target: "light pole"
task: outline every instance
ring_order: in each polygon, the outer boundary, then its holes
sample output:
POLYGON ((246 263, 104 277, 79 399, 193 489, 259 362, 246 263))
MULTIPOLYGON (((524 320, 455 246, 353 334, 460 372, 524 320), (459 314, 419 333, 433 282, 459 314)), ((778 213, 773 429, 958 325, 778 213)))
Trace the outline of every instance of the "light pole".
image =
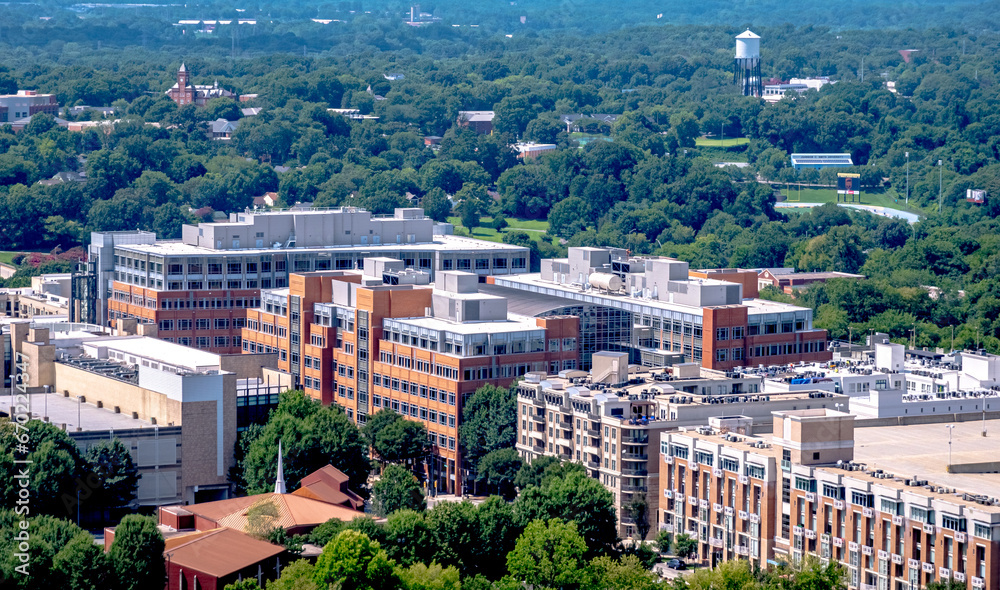
POLYGON ((943 196, 943 166, 942 168, 943 161, 939 159, 938 163, 939 171, 939 204, 938 211, 940 214, 942 204, 943 196))
POLYGON ((951 424, 946 426, 949 433, 949 454, 948 471, 950 472, 952 468, 952 435, 955 425, 951 424))
POLYGON ((836 411, 840 412, 844 404, 842 403, 836 403, 835 406, 836 411))
POLYGON ((909 189, 909 151, 905 152, 906 160, 906 187, 905 204, 908 205, 909 189))

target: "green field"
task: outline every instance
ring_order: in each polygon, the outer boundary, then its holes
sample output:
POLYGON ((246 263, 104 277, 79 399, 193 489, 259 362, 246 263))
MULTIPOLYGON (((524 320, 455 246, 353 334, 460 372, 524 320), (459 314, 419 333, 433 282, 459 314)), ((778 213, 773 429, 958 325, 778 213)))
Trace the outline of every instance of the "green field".
MULTIPOLYGON (((896 209, 913 213, 922 214, 923 210, 915 205, 912 199, 909 205, 904 204, 904 199, 893 189, 877 189, 868 191, 863 191, 859 201, 847 201, 864 205, 879 206, 896 209)), ((799 189, 793 185, 786 188, 782 188, 781 193, 786 195, 786 202, 821 203, 837 203, 837 195, 834 188, 805 188, 799 189)))
POLYGON ((696 147, 720 147, 729 148, 744 145, 749 143, 749 138, 718 139, 702 137, 696 138, 696 147))
POLYGON ((8 264, 13 266, 13 257, 22 252, 16 251, 0 251, 0 263, 8 264))
MULTIPOLYGON (((489 241, 502 242, 503 233, 513 230, 524 230, 535 242, 548 241, 549 237, 547 233, 549 226, 548 221, 538 220, 521 220, 513 218, 507 218, 508 226, 499 232, 491 227, 477 227, 470 231, 461 224, 461 218, 457 216, 448 217, 448 222, 453 224, 457 230, 467 232, 473 237, 489 241)), ((482 217, 480 223, 484 226, 491 225, 493 217, 482 217)))

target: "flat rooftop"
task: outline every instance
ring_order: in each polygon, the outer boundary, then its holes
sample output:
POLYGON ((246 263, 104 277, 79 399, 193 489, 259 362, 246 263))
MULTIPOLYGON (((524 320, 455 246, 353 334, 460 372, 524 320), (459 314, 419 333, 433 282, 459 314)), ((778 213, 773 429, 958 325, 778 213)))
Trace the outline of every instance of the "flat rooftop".
MULTIPOLYGON (((95 404, 79 403, 76 397, 66 398, 56 393, 36 393, 29 395, 30 411, 33 419, 42 420, 46 412, 52 425, 60 426, 65 423, 69 433, 76 432, 77 427, 82 425, 82 431, 97 431, 153 428, 151 421, 131 418, 131 414, 115 413, 112 408, 97 408, 95 404)), ((2 395, 0 399, 0 412, 10 415, 11 395, 2 395)))
POLYGON ((396 243, 344 245, 337 245, 322 247, 217 249, 188 244, 178 241, 158 241, 154 244, 116 244, 114 248, 140 253, 163 256, 180 255, 198 256, 249 255, 258 255, 285 251, 297 253, 312 252, 345 252, 360 251, 364 252, 431 251, 466 251, 472 253, 482 251, 494 251, 529 250, 523 247, 453 235, 435 235, 432 242, 412 243, 396 243))
MULTIPOLYGON (((938 423, 894 426, 855 428, 855 461, 865 463, 869 469, 881 469, 899 477, 925 479, 930 483, 974 494, 997 496, 1000 489, 1000 473, 968 474, 947 472, 949 461, 949 425, 938 423)), ((953 423, 951 452, 953 464, 995 461, 1000 454, 1000 420, 986 420, 987 437, 982 436, 983 421, 978 420, 953 423)), ((1000 507, 992 507, 992 511, 1000 512, 1000 507)), ((891 482, 886 479, 878 482, 891 482)))
POLYGON ((128 336, 126 337, 115 337, 86 342, 86 346, 100 346, 139 358, 151 360, 195 372, 216 371, 220 369, 221 362, 220 355, 150 337, 138 336, 128 336))
MULTIPOLYGON (((495 285, 519 290, 529 288, 534 292, 617 308, 623 308, 627 305, 649 307, 667 311, 673 311, 701 316, 703 308, 694 306, 641 297, 632 297, 627 294, 614 294, 601 292, 595 289, 582 289, 578 286, 559 284, 542 280, 540 272, 514 275, 501 275, 494 278, 495 285)), ((741 305, 748 307, 748 315, 800 312, 807 312, 809 308, 762 299, 743 299, 741 305)), ((737 284, 732 282, 713 279, 689 279, 693 282, 709 285, 737 284)))
POLYGON ((538 326, 533 318, 524 318, 509 316, 507 320, 501 321, 463 322, 459 323, 439 318, 428 317, 416 318, 391 318, 395 321, 408 325, 434 330, 466 335, 536 331, 544 330, 538 326))

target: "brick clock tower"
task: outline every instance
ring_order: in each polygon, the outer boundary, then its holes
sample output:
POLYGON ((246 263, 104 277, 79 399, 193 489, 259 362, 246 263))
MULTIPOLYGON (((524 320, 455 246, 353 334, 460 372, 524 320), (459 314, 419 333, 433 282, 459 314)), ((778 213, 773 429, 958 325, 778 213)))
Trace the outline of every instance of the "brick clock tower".
POLYGON ((189 75, 183 62, 177 73, 177 83, 176 90, 173 91, 171 98, 179 105, 191 104, 194 100, 194 88, 189 85, 189 75))

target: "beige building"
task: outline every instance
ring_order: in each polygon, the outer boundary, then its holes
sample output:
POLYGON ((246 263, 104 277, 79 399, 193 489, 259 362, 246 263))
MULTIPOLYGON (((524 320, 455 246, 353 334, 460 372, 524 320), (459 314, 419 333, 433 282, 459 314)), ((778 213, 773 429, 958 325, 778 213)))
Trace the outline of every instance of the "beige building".
POLYGON ((69 301, 71 276, 68 272, 58 274, 49 274, 32 277, 31 287, 0 289, 0 315, 11 318, 32 318, 38 316, 67 316, 69 312, 69 301))
POLYGON ((133 322, 120 321, 118 331, 85 324, 25 322, 10 323, 8 345, 12 363, 6 369, 10 383, 24 383, 29 394, 32 416, 64 428, 83 448, 109 437, 119 438, 130 448, 141 475, 137 497, 141 504, 189 503, 229 497, 228 470, 232 465, 236 430, 237 380, 258 377, 271 356, 241 355, 218 355, 159 340, 153 326, 138 326, 133 322))

